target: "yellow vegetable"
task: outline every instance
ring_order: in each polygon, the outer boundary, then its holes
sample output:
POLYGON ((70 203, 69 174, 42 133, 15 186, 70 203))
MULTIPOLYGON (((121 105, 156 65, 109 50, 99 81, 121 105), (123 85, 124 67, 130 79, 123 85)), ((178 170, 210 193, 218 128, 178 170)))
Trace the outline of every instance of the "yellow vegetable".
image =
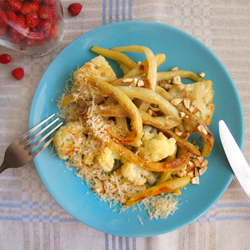
POLYGON ((190 183, 191 178, 187 176, 185 177, 179 178, 167 181, 157 185, 138 193, 131 198, 127 201, 126 206, 131 206, 144 199, 149 197, 154 196, 160 195, 163 193, 169 193, 179 189, 182 188, 190 183))

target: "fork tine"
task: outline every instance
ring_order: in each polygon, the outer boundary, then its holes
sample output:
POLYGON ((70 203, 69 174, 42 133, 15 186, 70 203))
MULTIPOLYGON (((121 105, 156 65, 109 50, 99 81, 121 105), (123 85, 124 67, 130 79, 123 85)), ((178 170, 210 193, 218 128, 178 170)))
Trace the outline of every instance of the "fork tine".
MULTIPOLYGON (((49 136, 58 128, 64 123, 62 122, 60 123, 50 131, 46 134, 40 139, 33 144, 27 149, 29 153, 29 155, 31 151, 42 142, 49 136)), ((33 155, 32 153, 31 155, 33 155)))
POLYGON ((27 137, 21 141, 20 140, 20 144, 24 146, 25 149, 25 146, 29 145, 32 141, 40 135, 50 127, 60 119, 58 118, 56 119, 50 123, 45 127, 31 137, 32 138, 27 138, 27 137))
POLYGON ((52 142, 53 138, 52 138, 48 141, 42 146, 32 154, 30 155, 34 158, 35 157, 42 151, 52 142))
POLYGON ((53 114, 47 118, 45 119, 41 122, 26 132, 19 137, 21 141, 22 140, 23 140, 33 132, 41 126, 50 119, 57 114, 55 114, 55 113, 53 114))

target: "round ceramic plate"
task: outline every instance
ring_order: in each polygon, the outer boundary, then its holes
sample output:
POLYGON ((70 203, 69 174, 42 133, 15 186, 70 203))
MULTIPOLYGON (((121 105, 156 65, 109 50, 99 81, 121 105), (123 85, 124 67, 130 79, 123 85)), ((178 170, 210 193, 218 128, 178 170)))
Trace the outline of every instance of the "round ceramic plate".
MULTIPOLYGON (((215 111, 210 129, 214 135, 215 141, 213 150, 208 159, 209 163, 208 169, 204 175, 200 177, 200 185, 189 185, 180 197, 177 211, 166 219, 148 220, 146 211, 133 211, 129 209, 120 214, 118 206, 110 208, 108 203, 103 202, 95 198, 93 194, 86 194, 89 189, 81 179, 75 176, 74 172, 66 169, 62 160, 52 154, 48 148, 35 158, 34 162, 41 179, 53 198, 71 215, 92 228, 114 235, 130 237, 143 237, 159 235, 178 229, 194 221, 213 206, 226 190, 233 177, 233 173, 226 158, 219 138, 218 125, 219 120, 223 119, 228 125, 238 144, 242 149, 244 134, 244 119, 240 99, 233 81, 226 69, 217 57, 205 46, 195 38, 180 30, 163 24, 143 21, 126 21, 103 26, 85 34, 74 41, 63 50, 52 62, 42 77, 35 93, 31 108, 29 126, 33 126, 51 114, 57 112, 56 101, 63 91, 66 80, 70 78, 70 74, 76 70, 78 66, 82 66, 97 55, 89 50, 94 44, 105 48, 135 44, 147 46, 155 53, 166 53, 167 61, 159 67, 159 71, 165 71, 177 66, 181 69, 189 70, 196 73, 205 72, 205 79, 213 81, 215 111), (138 221, 138 214, 142 221, 143 225, 138 221)), ((129 55, 136 61, 144 59, 143 54, 130 53, 129 55)), ((121 71, 117 63, 108 60, 119 76, 121 71)))

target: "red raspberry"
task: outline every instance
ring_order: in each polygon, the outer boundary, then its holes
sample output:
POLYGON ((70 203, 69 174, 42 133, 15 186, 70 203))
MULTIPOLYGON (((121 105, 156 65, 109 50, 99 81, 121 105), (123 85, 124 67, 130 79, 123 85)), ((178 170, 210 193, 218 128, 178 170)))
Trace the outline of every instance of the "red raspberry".
POLYGON ((30 29, 31 28, 27 27, 25 19, 25 17, 20 15, 20 16, 17 17, 16 26, 15 24, 15 29, 24 36, 25 36, 29 33, 30 29))
POLYGON ((26 22, 27 26, 33 29, 36 28, 37 24, 38 26, 39 21, 39 17, 37 13, 38 12, 30 12, 30 13, 26 15, 26 22))
POLYGON ((50 33, 50 34, 52 38, 56 35, 57 31, 57 26, 55 26, 51 28, 50 33))
POLYGON ((6 14, 8 18, 8 24, 13 27, 15 24, 17 20, 17 16, 14 11, 10 10, 9 10, 5 12, 7 13, 6 14))
POLYGON ((14 69, 12 72, 13 77, 17 79, 18 80, 22 79, 24 75, 24 71, 23 68, 19 67, 19 68, 14 69))
POLYGON ((11 60, 11 59, 10 55, 6 54, 2 54, 1 56, 0 54, 0 63, 5 64, 9 63, 11 60))
POLYGON ((8 19, 8 18, 5 11, 0 7, 0 24, 3 23, 7 23, 8 19))
POLYGON ((37 32, 31 31, 28 35, 28 37, 34 39, 38 40, 42 40, 44 37, 44 36, 43 32, 37 32))
POLYGON ((38 24, 36 28, 36 30, 43 31, 44 30, 45 22, 45 21, 39 18, 39 20, 38 24))
POLYGON ((34 11, 35 12, 39 10, 39 4, 34 2, 26 2, 23 6, 22 5, 21 14, 26 15, 29 13, 34 11))
POLYGON ((19 12, 22 8, 22 3, 16 0, 7 0, 10 5, 10 9, 14 11, 15 12, 19 12))
POLYGON ((4 1, 2 0, 0 0, 0 8, 4 9, 4 1))
POLYGON ((45 20, 44 23, 44 31, 46 32, 50 31, 51 27, 51 22, 47 20, 45 20))
POLYGON ((51 6, 52 17, 56 18, 57 20, 58 16, 58 13, 56 5, 51 5, 50 8, 51 6))
POLYGON ((38 12, 40 18, 44 20, 48 20, 51 19, 52 15, 51 9, 50 6, 46 5, 40 5, 38 12))
POLYGON ((73 3, 68 6, 68 10, 71 14, 73 16, 77 16, 80 12, 82 8, 82 5, 79 3, 73 3))
POLYGON ((56 2, 56 0, 43 0, 43 2, 47 5, 54 5, 56 2))
POLYGON ((28 35, 26 39, 27 44, 31 46, 35 46, 41 43, 41 42, 44 38, 44 36, 43 32, 37 32, 31 31, 28 35))
POLYGON ((5 0, 1 1, 0 2, 1 4, 0 5, 2 9, 6 11, 6 10, 10 10, 11 8, 9 7, 11 7, 9 3, 5 0))

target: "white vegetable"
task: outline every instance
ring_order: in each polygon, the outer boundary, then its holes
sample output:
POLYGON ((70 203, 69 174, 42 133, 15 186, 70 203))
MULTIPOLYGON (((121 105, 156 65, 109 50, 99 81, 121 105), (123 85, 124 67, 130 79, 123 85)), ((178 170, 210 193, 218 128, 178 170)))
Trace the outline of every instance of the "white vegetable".
POLYGON ((160 132, 159 134, 155 134, 147 131, 145 131, 143 136, 141 140, 143 144, 139 147, 139 156, 140 156, 150 161, 157 162, 171 155, 175 152, 176 148, 176 142, 174 138, 169 139, 160 132))
POLYGON ((104 147, 99 153, 96 158, 95 161, 98 165, 102 167, 102 169, 106 172, 108 172, 112 170, 115 164, 115 160, 116 160, 120 159, 120 155, 116 153, 116 152, 112 150, 108 147, 104 147))
POLYGON ((123 164, 121 168, 121 173, 125 179, 129 180, 131 182, 136 185, 142 185, 148 181, 149 184, 151 185, 155 182, 157 177, 156 174, 152 173, 151 171, 145 170, 139 167, 133 163, 132 162, 128 162, 124 164, 123 164))

